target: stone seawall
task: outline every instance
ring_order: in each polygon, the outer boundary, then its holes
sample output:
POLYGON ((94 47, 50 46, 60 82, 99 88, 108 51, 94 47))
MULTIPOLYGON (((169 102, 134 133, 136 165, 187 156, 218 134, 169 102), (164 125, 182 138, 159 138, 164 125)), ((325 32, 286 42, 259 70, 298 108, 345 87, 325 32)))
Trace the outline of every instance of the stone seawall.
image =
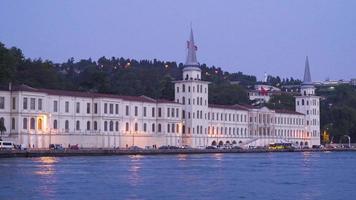
POLYGON ((0 150, 0 158, 19 157, 28 157, 69 156, 100 156, 123 155, 154 155, 177 154, 196 154, 219 153, 264 153, 287 152, 324 152, 331 151, 335 152, 344 151, 349 151, 356 152, 356 149, 305 149, 281 150, 259 149, 177 149, 161 150, 157 149, 151 150, 131 150, 123 149, 125 150, 107 149, 86 149, 72 150, 68 149, 64 150, 51 150, 47 149, 39 150, 34 150, 0 150))

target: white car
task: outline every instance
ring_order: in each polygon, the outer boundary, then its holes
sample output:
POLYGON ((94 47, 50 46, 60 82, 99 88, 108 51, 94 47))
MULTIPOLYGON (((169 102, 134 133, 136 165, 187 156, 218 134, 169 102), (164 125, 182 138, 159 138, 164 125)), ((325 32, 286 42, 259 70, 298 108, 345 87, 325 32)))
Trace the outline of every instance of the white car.
POLYGON ((13 142, 9 141, 0 141, 0 149, 13 149, 14 147, 14 146, 13 142))

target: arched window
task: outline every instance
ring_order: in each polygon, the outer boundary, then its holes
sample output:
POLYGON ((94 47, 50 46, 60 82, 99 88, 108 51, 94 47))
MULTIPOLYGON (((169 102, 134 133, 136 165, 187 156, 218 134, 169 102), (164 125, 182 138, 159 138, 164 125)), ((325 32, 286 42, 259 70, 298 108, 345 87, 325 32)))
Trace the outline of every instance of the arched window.
POLYGON ((67 119, 65 122, 65 130, 68 131, 69 129, 69 121, 67 119))
POLYGON ((76 122, 76 130, 80 130, 80 121, 78 119, 76 122))
POLYGON ((182 92, 185 92, 185 84, 183 84, 182 87, 182 92))
POLYGON ((23 118, 23 129, 27 129, 28 125, 28 119, 27 118, 23 118))
POLYGON ((108 124, 106 120, 104 123, 104 131, 107 131, 108 129, 108 124))
POLYGON ((36 127, 40 130, 42 130, 42 119, 40 117, 38 120, 38 127, 36 127))
POLYGON ((57 129, 57 120, 54 120, 53 123, 53 129, 57 129))
POLYGON ((94 121, 94 122, 93 126, 95 127, 93 127, 96 132, 97 128, 97 121, 94 121))
POLYGON ((119 122, 115 122, 115 131, 118 131, 119 129, 119 122))
POLYGON ((302 99, 302 105, 306 104, 305 103, 304 99, 302 99))
POLYGON ((153 122, 152 127, 152 132, 155 132, 155 124, 153 122))
POLYGON ((135 131, 138 131, 138 123, 135 123, 135 131))
POLYGON ((87 126, 86 128, 89 132, 90 129, 90 125, 91 127, 90 122, 91 121, 87 121, 87 126))
POLYGON ((142 124, 144 125, 143 128, 144 132, 148 131, 147 130, 147 124, 146 123, 142 124))
POLYGON ((125 127, 127 128, 125 128, 127 133, 129 130, 129 123, 126 123, 125 127))
POLYGON ((12 118, 11 123, 11 129, 13 129, 14 131, 15 127, 15 118, 12 118))
POLYGON ((161 132, 161 124, 158 124, 158 132, 161 132))
POLYGON ((112 130, 113 132, 114 126, 113 128, 114 124, 113 126, 113 121, 110 121, 109 127, 111 132, 112 130))

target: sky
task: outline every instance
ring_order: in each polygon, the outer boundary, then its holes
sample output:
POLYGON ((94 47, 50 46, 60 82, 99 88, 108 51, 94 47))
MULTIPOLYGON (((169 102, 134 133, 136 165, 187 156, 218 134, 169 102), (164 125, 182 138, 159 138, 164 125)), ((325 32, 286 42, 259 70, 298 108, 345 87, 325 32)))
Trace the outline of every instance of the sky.
POLYGON ((26 57, 47 59, 57 62, 64 62, 72 56, 77 61, 88 58, 97 59, 103 56, 110 58, 111 56, 138 59, 157 59, 167 61, 185 62, 186 42, 192 25, 198 49, 197 56, 200 63, 205 63, 209 66, 213 65, 229 72, 241 72, 257 76, 260 81, 266 73, 274 76, 291 77, 302 79, 304 70, 305 57, 308 56, 313 80, 356 78, 356 1, 352 0, 230 0, 112 0, 31 0, 27 1, 13 0, 0 0, 0 41, 8 47, 15 46, 23 50, 26 57))

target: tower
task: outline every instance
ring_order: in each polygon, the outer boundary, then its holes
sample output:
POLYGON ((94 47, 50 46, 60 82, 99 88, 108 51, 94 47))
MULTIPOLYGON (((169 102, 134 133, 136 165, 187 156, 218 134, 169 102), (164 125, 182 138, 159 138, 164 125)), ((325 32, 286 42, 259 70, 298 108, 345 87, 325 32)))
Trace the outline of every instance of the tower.
POLYGON ((208 82, 201 80, 201 71, 200 66, 197 60, 196 54, 197 48, 194 41, 193 31, 191 28, 190 34, 189 41, 187 41, 187 56, 185 64, 183 70, 183 80, 177 81, 175 83, 175 96, 176 102, 183 104, 182 116, 183 120, 182 129, 182 144, 187 145, 192 147, 205 146, 207 145, 208 141, 207 129, 208 125, 206 118, 206 114, 208 110, 208 82))
POLYGON ((305 114, 305 126, 304 145, 310 147, 313 145, 320 145, 320 110, 319 97, 315 95, 315 88, 312 81, 311 76, 308 57, 306 57, 303 84, 302 82, 300 91, 301 95, 296 97, 296 111, 305 114))

